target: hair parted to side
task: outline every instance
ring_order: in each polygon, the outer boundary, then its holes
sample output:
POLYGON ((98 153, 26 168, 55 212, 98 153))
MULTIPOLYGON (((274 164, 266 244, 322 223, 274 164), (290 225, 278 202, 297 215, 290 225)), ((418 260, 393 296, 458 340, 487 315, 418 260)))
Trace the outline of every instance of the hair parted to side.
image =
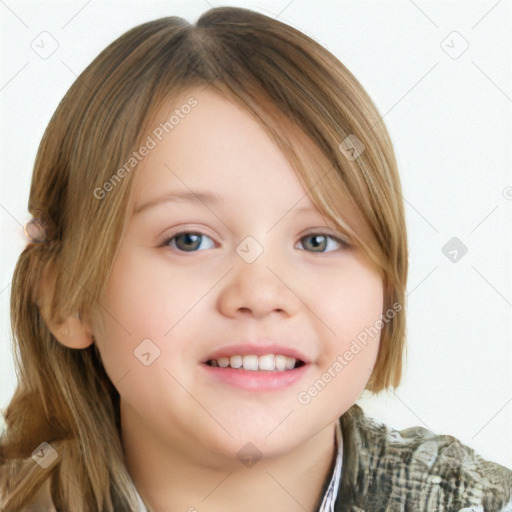
POLYGON ((43 244, 29 243, 20 256, 12 283, 11 308, 18 386, 5 412, 7 428, 0 441, 2 511, 20 510, 29 503, 42 484, 48 484, 56 509, 78 512, 132 510, 136 504, 120 441, 119 394, 105 372, 95 345, 77 351, 60 344, 45 324, 38 306, 38 288, 44 268, 56 268, 50 315, 61 319, 75 312, 87 319, 98 306, 122 236, 134 172, 129 173, 99 200, 95 194, 121 168, 147 135, 153 116, 164 103, 185 97, 196 88, 210 87, 252 113, 289 158, 299 178, 321 211, 333 220, 359 247, 382 276, 384 287, 384 311, 395 310, 392 318, 383 324, 377 361, 366 388, 374 393, 399 384, 402 372, 402 357, 405 346, 405 291, 407 275, 407 243, 401 190, 391 141, 373 102, 354 76, 327 50, 299 31, 269 17, 243 8, 219 7, 205 12, 194 25, 179 17, 167 17, 137 26, 114 41, 82 72, 61 101, 44 134, 35 162, 28 211, 54 227, 54 238, 43 244), (40 467, 30 455, 42 442, 49 442, 59 457, 47 470, 40 467), (349 136, 355 136, 365 147, 359 155, 339 149, 349 136))

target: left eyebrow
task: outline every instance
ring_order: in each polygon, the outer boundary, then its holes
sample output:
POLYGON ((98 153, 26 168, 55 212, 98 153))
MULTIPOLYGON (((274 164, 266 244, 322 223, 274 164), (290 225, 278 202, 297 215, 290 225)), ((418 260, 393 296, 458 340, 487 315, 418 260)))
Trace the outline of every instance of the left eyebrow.
POLYGON ((218 204, 221 200, 220 196, 207 192, 172 192, 150 200, 138 206, 134 210, 134 215, 148 209, 167 202, 201 202, 207 204, 218 204))

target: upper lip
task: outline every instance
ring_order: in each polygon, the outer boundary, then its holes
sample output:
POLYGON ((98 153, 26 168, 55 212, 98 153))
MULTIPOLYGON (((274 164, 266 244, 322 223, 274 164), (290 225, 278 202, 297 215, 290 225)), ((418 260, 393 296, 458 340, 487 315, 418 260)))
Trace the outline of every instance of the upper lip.
POLYGON ((261 356, 271 354, 287 356, 306 363, 310 362, 306 355, 302 353, 297 349, 273 343, 242 343, 223 346, 211 353, 204 362, 222 357, 230 357, 234 355, 256 355, 261 356))

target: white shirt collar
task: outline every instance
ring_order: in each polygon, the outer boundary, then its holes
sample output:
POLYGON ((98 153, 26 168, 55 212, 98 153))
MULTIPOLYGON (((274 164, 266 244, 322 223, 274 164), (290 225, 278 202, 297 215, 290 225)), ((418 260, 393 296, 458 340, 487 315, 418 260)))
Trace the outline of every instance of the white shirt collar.
POLYGON ((336 440, 337 452, 336 461, 330 483, 325 494, 319 510, 318 512, 334 512, 334 507, 338 492, 341 477, 343 448, 341 427, 339 420, 336 423, 336 440))
MULTIPOLYGON (((334 512, 334 507, 338 492, 341 476, 343 452, 342 434, 339 419, 336 423, 335 435, 336 441, 337 453, 335 465, 329 486, 328 487, 318 512, 334 512)), ((138 507, 136 512, 147 512, 145 506, 139 494, 135 489, 138 501, 138 507)))

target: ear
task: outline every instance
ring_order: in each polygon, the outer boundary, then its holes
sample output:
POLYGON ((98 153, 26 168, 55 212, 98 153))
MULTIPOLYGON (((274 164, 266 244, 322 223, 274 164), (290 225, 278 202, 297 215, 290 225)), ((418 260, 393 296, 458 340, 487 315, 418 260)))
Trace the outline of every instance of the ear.
POLYGON ((77 311, 63 320, 58 320, 50 316, 50 306, 54 292, 56 274, 54 265, 49 262, 43 270, 38 290, 37 299, 37 304, 44 321, 50 331, 59 342, 69 348, 78 349, 86 348, 92 344, 94 340, 90 327, 83 321, 77 311))

